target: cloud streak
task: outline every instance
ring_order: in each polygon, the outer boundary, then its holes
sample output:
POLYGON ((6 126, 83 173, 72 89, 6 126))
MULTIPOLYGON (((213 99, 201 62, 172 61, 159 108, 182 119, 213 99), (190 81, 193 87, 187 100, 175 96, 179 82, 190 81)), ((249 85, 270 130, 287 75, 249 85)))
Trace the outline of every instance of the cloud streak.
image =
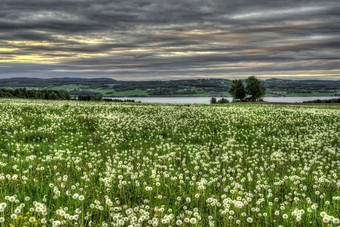
POLYGON ((168 1, 154 0, 96 1, 74 0, 33 0, 29 1, 9 0, 0 0, 1 5, 0 12, 0 77, 30 76, 35 77, 108 77, 124 80, 196 78, 207 77, 236 78, 254 75, 264 78, 271 76, 297 78, 340 79, 340 26, 338 22, 340 18, 340 3, 336 0, 315 1, 303 0, 274 1, 254 0, 227 1, 223 0, 206 1, 202 0, 168 1))

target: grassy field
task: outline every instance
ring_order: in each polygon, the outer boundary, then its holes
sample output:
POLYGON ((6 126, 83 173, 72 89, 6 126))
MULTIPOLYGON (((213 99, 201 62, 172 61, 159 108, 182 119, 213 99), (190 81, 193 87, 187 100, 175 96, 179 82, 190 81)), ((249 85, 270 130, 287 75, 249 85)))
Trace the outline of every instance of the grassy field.
POLYGON ((0 226, 171 226, 334 226, 339 224, 340 208, 340 140, 340 106, 224 105, 170 105, 61 101, 0 100, 0 226))
POLYGON ((51 89, 56 90, 67 90, 71 89, 75 90, 79 89, 78 90, 80 89, 87 88, 87 86, 74 84, 70 84, 68 85, 56 86, 51 88, 51 89))
POLYGON ((130 90, 122 91, 118 92, 112 89, 113 90, 108 90, 96 89, 93 91, 99 92, 103 94, 103 96, 114 97, 124 97, 145 96, 149 96, 146 90, 130 90))

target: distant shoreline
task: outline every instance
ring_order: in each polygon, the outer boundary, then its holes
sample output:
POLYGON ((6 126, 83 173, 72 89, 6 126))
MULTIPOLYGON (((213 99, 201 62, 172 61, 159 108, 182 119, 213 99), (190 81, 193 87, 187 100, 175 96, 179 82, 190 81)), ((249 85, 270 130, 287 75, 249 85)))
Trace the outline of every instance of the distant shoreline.
MULTIPOLYGON (((217 96, 102 96, 102 98, 232 98, 232 96, 225 96, 221 97, 217 96)), ((262 98, 285 98, 304 97, 339 97, 339 95, 321 95, 315 94, 317 95, 303 96, 298 96, 300 95, 294 96, 265 96, 262 98)))
POLYGON ((340 103, 298 103, 280 102, 232 102, 234 103, 229 103, 226 105, 242 105, 246 104, 255 105, 300 105, 313 106, 317 105, 317 106, 321 105, 332 106, 340 106, 340 103))

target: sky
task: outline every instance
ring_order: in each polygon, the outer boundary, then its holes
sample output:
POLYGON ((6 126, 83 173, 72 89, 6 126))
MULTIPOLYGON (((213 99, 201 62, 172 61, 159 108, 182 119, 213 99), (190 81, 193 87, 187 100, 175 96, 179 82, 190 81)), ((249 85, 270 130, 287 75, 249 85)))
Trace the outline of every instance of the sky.
POLYGON ((107 77, 120 80, 158 80, 208 78, 222 78, 231 79, 255 76, 261 79, 274 78, 299 79, 340 79, 340 0, 334 0, 165 0, 0 0, 0 78, 19 77, 57 78, 66 77, 100 78, 107 77))

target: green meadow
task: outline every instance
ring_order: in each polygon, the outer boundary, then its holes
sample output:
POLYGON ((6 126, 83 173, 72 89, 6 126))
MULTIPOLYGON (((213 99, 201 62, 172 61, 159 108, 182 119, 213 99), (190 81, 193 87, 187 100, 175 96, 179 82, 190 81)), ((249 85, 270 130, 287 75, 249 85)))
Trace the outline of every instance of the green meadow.
POLYGON ((0 226, 220 226, 339 226, 340 210, 340 106, 236 105, 183 105, 61 101, 16 100, 0 100, 0 226))

